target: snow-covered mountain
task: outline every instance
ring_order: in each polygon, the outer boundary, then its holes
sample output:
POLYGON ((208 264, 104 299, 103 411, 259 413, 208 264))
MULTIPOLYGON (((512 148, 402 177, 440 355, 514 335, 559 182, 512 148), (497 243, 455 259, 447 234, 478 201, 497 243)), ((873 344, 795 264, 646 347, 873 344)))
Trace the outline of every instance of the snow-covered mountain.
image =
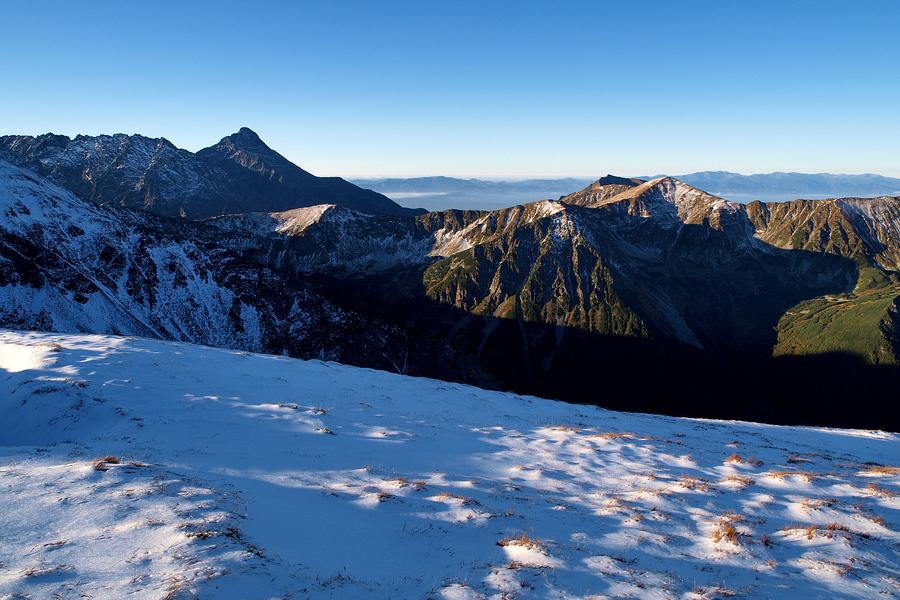
POLYGON ((789 427, 620 413, 339 365, 145 339, 0 331, 0 598, 174 599, 393 598, 451 599, 758 598, 880 598, 900 595, 900 437, 880 431, 789 427))
POLYGON ((228 348, 340 360, 345 363, 488 384, 472 361, 447 345, 338 306, 278 270, 250 260, 223 246, 221 231, 208 225, 110 206, 97 206, 29 172, 0 160, 0 320, 6 327, 66 332, 113 333, 206 344, 228 348))
POLYGON ((320 178, 307 173, 264 144, 254 132, 244 127, 238 132, 224 138, 217 144, 194 153, 176 147, 164 138, 153 139, 138 135, 66 136, 47 134, 40 136, 0 136, 0 158, 44 176, 53 182, 96 204, 109 204, 152 212, 160 215, 195 219, 255 211, 270 212, 329 203, 344 205, 365 212, 404 215, 420 214, 425 211, 404 208, 383 195, 356 186, 336 177, 320 178))
MULTIPOLYGON (((841 426, 900 428, 900 406, 889 401, 900 375, 900 199, 887 198, 735 204, 668 177, 644 182, 609 176, 558 201, 543 200, 496 211, 443 211, 414 217, 364 213, 336 204, 281 211, 224 216, 199 222, 92 204, 27 171, 5 163, 0 170, 0 199, 4 211, 0 229, 0 323, 13 328, 140 335, 309 358, 321 357, 358 365, 621 409, 671 414, 841 426)), ((273 159, 255 163, 247 158, 261 142, 246 132, 219 149, 237 165, 288 181, 297 174, 273 159)))

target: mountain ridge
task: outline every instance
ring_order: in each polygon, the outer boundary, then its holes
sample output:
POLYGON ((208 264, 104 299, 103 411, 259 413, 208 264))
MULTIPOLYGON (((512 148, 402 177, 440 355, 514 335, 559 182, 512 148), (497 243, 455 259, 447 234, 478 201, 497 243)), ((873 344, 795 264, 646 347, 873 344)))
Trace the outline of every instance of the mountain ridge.
MULTIPOLYGON (((842 197, 900 196, 900 179, 873 174, 786 173, 782 172, 748 175, 723 171, 705 171, 680 175, 664 174, 634 178, 619 177, 619 182, 646 181, 663 177, 671 177, 712 194, 734 201, 745 203, 757 200, 766 202, 802 199, 824 199, 842 197)), ((358 184, 381 192, 397 199, 416 198, 434 210, 452 207, 490 210, 502 208, 512 203, 523 203, 540 199, 557 198, 579 192, 590 184, 597 184, 596 180, 573 178, 514 181, 466 179, 435 176, 410 178, 352 179, 358 184)))
MULTIPOLYGON (((578 362, 594 360, 629 383, 619 389, 620 394, 631 384, 651 397, 667 387, 687 383, 698 405, 712 411, 724 386, 745 385, 741 398, 765 411, 784 412, 777 404, 804 385, 834 402, 856 385, 869 386, 851 373, 862 373, 854 357, 880 365, 897 363, 898 343, 889 322, 894 298, 900 296, 896 275, 882 269, 893 255, 893 239, 881 230, 893 226, 896 197, 864 201, 802 201, 773 205, 732 203, 667 177, 636 185, 596 184, 562 201, 540 201, 496 211, 446 211, 415 218, 420 232, 419 258, 396 254, 393 274, 390 259, 381 258, 381 280, 367 278, 368 292, 350 283, 363 272, 341 275, 302 251, 306 230, 296 229, 282 242, 275 235, 266 254, 304 266, 300 274, 356 308, 409 324, 468 349, 510 389, 585 401, 587 390, 611 385, 571 370, 578 362), (847 314, 826 329, 831 337, 816 346, 814 370, 823 384, 798 376, 790 347, 812 349, 795 314, 809 313, 807 302, 837 294, 843 296, 841 306, 851 312, 872 305, 882 312, 868 316, 869 346, 848 346, 841 341, 847 314), (817 245, 818 228, 843 227, 847 236, 858 227, 838 208, 859 204, 885 213, 873 232, 851 238, 851 245, 817 245), (640 382, 641 357, 666 360, 658 385, 640 382), (783 390, 762 389, 754 382, 756 370, 767 371, 783 390), (790 234, 760 216, 784 211, 790 234), (820 222, 809 221, 809 212, 831 205, 837 209, 820 222), (691 363, 716 365, 714 377, 691 363), (827 367, 829 377, 817 371, 827 367)), ((342 251, 329 240, 327 223, 316 223, 313 246, 331 257, 342 251)), ((873 392, 895 376, 884 369, 873 392)), ((793 401, 798 419, 805 403, 793 401)), ((668 411, 674 408, 654 404, 654 410, 668 411)))
POLYGON ((67 332, 107 333, 194 342, 243 350, 333 360, 388 370, 399 364, 407 373, 491 384, 470 359, 448 345, 418 336, 409 330, 343 308, 275 268, 262 265, 223 245, 220 231, 207 224, 111 206, 97 206, 32 173, 0 160, 0 320, 6 327, 67 332))
POLYGON ((177 148, 165 138, 147 138, 138 134, 129 136, 124 134, 69 137, 51 134, 39 136, 0 136, 0 158, 33 171, 97 204, 110 204, 153 212, 165 216, 199 219, 229 214, 259 211, 270 212, 325 203, 343 204, 365 212, 382 212, 410 216, 424 211, 404 208, 378 193, 360 188, 340 178, 319 178, 304 171, 264 144, 252 130, 243 128, 233 136, 244 146, 240 150, 229 135, 217 144, 194 153, 177 148), (270 180, 276 169, 279 177, 270 180))
MULTIPOLYGON (((187 341, 225 340, 236 345, 252 331, 264 332, 268 350, 309 358, 321 354, 356 364, 448 379, 621 409, 786 422, 844 423, 835 414, 810 413, 810 398, 837 411, 847 394, 865 393, 871 399, 859 404, 853 423, 898 422, 897 407, 884 407, 879 400, 897 379, 900 350, 896 313, 900 294, 900 198, 739 204, 731 202, 669 177, 642 182, 607 176, 560 200, 542 200, 491 211, 446 210, 412 217, 364 213, 333 204, 274 212, 222 216, 201 222, 163 218, 110 206, 93 207, 90 218, 74 220, 58 207, 55 219, 39 219, 17 208, 16 194, 6 194, 0 262, 2 321, 18 328, 51 328, 111 298, 153 326, 156 336, 187 341), (685 390, 677 404, 663 400, 670 389, 685 390), (221 326, 190 319, 213 313, 221 326), (179 302, 195 307, 179 312, 179 302), (723 393, 735 401, 723 406, 723 393)), ((47 205, 88 203, 10 164, 0 182, 10 190, 17 180, 47 205)), ((111 317, 99 323, 82 322, 77 330, 136 331, 111 317)))

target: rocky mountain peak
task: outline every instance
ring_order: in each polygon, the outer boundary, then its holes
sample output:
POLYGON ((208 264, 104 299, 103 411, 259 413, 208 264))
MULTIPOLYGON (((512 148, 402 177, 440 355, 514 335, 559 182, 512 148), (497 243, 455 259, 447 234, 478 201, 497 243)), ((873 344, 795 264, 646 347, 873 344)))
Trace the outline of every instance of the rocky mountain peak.
POLYGON ((723 211, 733 213, 739 210, 741 205, 727 202, 723 199, 698 189, 671 177, 661 177, 630 188, 600 204, 620 204, 627 207, 630 214, 643 216, 669 214, 680 222, 689 223, 700 222, 715 211, 723 211))
POLYGON ((607 174, 606 176, 599 179, 592 185, 597 186, 620 185, 621 186, 632 187, 645 183, 645 180, 633 178, 625 178, 607 174))
POLYGON ((223 145, 255 156, 266 155, 272 155, 276 153, 263 142, 261 138, 253 131, 246 127, 242 127, 238 132, 225 137, 220 141, 219 146, 223 145))

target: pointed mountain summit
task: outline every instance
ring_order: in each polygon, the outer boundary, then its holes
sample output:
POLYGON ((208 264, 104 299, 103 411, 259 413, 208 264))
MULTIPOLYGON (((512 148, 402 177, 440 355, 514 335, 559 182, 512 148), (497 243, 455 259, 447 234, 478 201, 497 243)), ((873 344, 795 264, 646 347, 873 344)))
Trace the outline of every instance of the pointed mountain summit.
POLYGON ((339 177, 329 177, 321 178, 310 174, 267 146, 253 130, 243 127, 236 133, 225 137, 216 145, 201 150, 196 154, 229 173, 231 177, 254 191, 258 197, 258 212, 279 212, 323 204, 335 204, 372 214, 389 214, 399 216, 414 216, 426 212, 420 209, 406 209, 379 193, 356 186, 339 177))

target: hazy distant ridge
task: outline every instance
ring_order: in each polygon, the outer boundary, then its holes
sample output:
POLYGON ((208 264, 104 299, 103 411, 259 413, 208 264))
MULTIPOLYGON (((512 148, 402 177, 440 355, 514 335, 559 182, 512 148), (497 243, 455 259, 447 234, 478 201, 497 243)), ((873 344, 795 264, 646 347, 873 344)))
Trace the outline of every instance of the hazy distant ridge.
MULTIPOLYGON (((704 171, 672 176, 683 182, 723 198, 744 202, 755 200, 773 201, 851 197, 900 196, 900 179, 874 174, 787 173, 783 172, 747 175, 723 171, 704 171)), ((356 185, 379 192, 393 198, 407 198, 413 196, 440 196, 420 202, 433 211, 452 207, 491 210, 544 199, 555 199, 582 189, 597 178, 532 179, 520 181, 496 181, 435 176, 410 178, 361 179, 350 180, 356 185)), ((646 181, 665 175, 641 176, 646 181)))
POLYGON ((818 197, 850 197, 897 196, 900 192, 900 179, 887 177, 875 174, 833 174, 825 173, 811 174, 778 172, 766 174, 743 175, 724 171, 706 171, 684 175, 674 176, 679 180, 714 194, 725 197, 729 195, 748 196, 758 196, 762 200, 780 197, 787 199, 818 197))

